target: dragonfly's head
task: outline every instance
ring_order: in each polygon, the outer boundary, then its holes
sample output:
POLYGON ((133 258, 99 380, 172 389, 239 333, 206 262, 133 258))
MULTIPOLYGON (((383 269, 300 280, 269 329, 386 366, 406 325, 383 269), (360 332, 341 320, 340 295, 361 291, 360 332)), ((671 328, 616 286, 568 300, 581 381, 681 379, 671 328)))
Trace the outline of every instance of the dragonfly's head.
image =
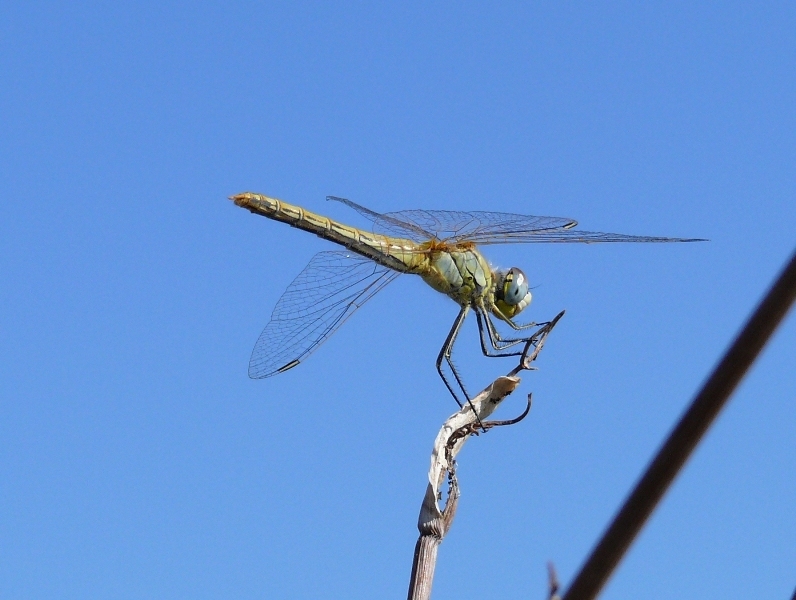
POLYGON ((497 283, 495 293, 495 305, 501 313, 507 317, 511 318, 518 314, 526 307, 530 304, 532 297, 528 284, 528 280, 523 271, 516 267, 513 267, 507 271, 498 273, 497 283))

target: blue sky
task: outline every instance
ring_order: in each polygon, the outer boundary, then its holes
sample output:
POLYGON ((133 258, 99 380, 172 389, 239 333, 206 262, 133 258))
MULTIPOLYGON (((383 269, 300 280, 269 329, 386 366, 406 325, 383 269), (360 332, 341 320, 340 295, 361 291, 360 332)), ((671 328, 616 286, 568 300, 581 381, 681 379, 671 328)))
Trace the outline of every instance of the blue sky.
MULTIPOLYGON (((439 425, 455 408, 433 367, 457 306, 410 276, 402 277, 369 303, 305 364, 279 377, 254 382, 246 377, 249 354, 282 291, 315 253, 332 244, 237 208, 225 198, 246 190, 264 192, 353 224, 363 224, 351 210, 323 201, 327 194, 346 196, 379 212, 409 208, 483 209, 578 218, 583 229, 711 239, 700 245, 491 246, 486 254, 497 265, 522 267, 535 287, 526 318, 541 321, 568 310, 518 392, 499 413, 510 418, 530 390, 535 404, 525 423, 472 440, 460 456, 461 505, 452 530, 441 546, 433 597, 543 597, 548 559, 569 582, 637 477, 793 249, 796 229, 796 10, 792 3, 634 3, 372 4, 364 3, 7 3, 0 7, 0 327, 0 592, 3 598, 405 598, 431 445, 439 425)), ((603 598, 790 597, 796 584, 796 452, 796 319, 791 313, 672 489, 605 591, 603 598)), ((480 357, 471 322, 455 355, 472 389, 479 389, 514 364, 480 357)))

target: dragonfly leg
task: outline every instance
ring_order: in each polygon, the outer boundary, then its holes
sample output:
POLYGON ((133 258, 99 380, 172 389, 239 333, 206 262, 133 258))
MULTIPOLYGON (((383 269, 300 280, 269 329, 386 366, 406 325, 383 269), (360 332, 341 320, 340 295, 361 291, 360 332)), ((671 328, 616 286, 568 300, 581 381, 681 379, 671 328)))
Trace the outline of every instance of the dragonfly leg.
MULTIPOLYGON (((518 324, 514 322, 509 318, 504 315, 498 310, 494 313, 503 321, 509 325, 513 329, 517 331, 527 329, 541 325, 545 325, 548 323, 540 323, 532 322, 525 324, 518 324)), ((484 312, 488 315, 488 310, 484 312)))
POLYGON ((518 356, 523 354, 523 350, 512 351, 508 352, 507 350, 512 347, 522 343, 527 343, 534 335, 522 338, 502 339, 491 320, 489 313, 482 306, 476 308, 476 312, 481 344, 482 352, 485 356, 492 357, 501 357, 518 356), (489 341, 487 345, 487 337, 489 341))
POLYGON ((437 358, 436 365, 439 374, 454 399, 461 408, 463 404, 460 400, 452 384, 442 368, 443 360, 446 361, 466 401, 477 418, 477 413, 465 388, 462 380, 452 360, 452 352, 454 344, 463 323, 470 309, 470 305, 464 305, 461 309, 445 341, 437 358))

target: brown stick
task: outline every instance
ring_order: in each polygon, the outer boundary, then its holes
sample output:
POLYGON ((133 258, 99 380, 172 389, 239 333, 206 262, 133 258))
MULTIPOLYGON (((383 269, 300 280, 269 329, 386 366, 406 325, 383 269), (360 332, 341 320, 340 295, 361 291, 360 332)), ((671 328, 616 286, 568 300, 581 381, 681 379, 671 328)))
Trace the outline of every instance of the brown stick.
POLYGON ((714 370, 658 452, 579 572, 565 595, 563 600, 589 600, 594 599, 609 578, 651 513, 754 361, 796 300, 796 252, 714 370))

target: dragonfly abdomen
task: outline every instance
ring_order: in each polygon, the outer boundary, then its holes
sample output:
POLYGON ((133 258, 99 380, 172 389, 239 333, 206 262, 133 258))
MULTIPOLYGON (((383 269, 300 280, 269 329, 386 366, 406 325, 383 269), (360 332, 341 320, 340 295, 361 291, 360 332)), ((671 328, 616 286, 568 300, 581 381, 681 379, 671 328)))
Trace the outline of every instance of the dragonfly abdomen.
POLYGON ((401 272, 415 272, 425 260, 424 254, 418 252, 418 245, 410 240, 369 233, 363 230, 349 226, 329 218, 280 200, 259 194, 247 192, 229 198, 237 205, 247 209, 253 213, 286 223, 294 227, 313 233, 318 236, 343 246, 380 264, 401 272))

